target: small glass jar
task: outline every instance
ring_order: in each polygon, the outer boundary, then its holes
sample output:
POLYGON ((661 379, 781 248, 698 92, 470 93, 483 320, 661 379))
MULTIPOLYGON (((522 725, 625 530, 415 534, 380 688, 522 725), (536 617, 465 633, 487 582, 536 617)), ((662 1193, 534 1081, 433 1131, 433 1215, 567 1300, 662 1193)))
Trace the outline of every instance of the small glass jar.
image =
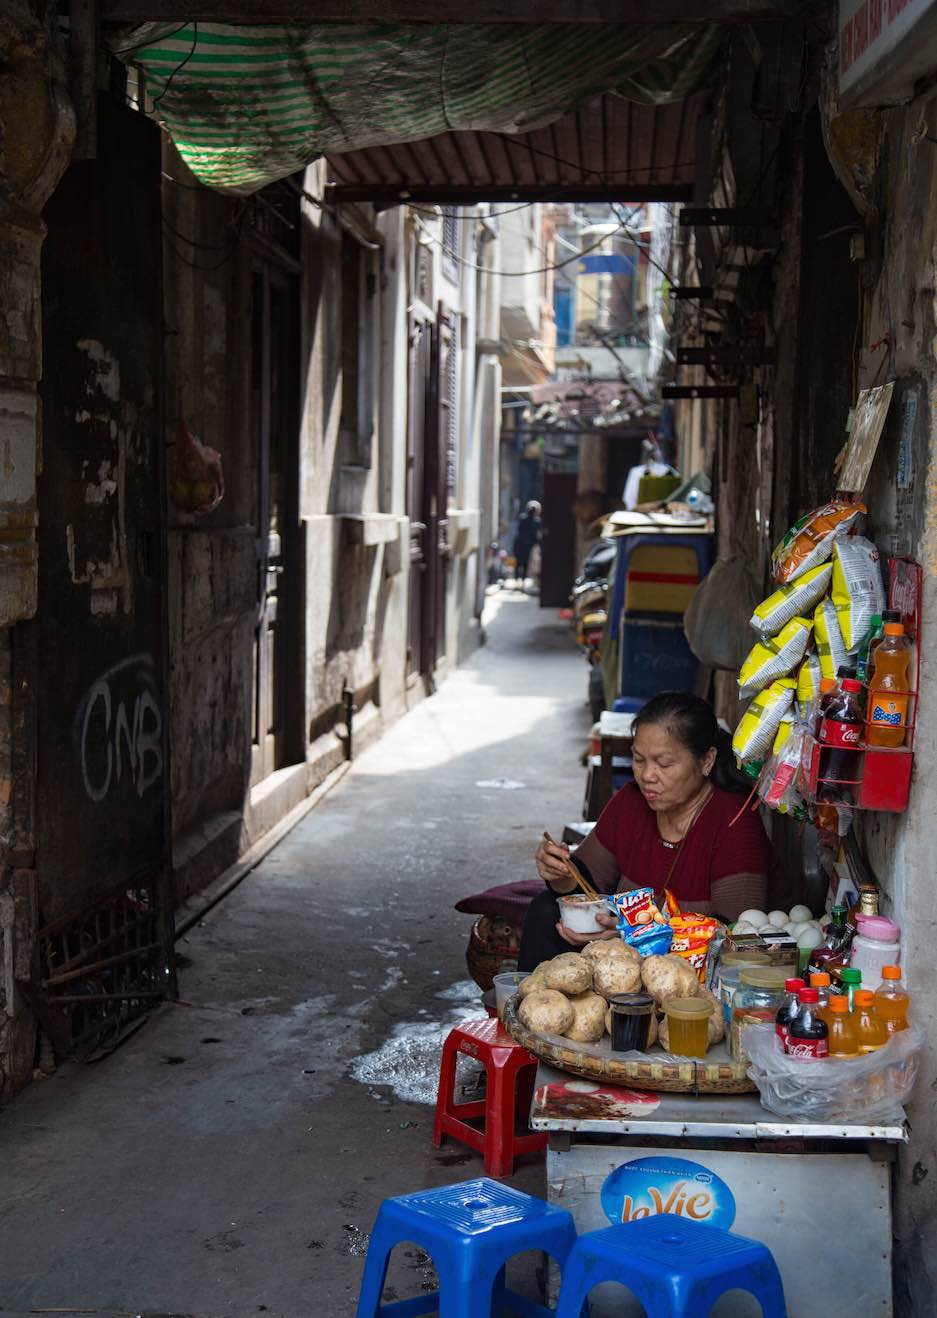
POLYGON ((735 1061, 745 1061, 742 1036, 745 1027, 750 1024, 775 1024, 776 1015, 784 1000, 787 971, 784 967, 756 966, 741 969, 739 988, 733 996, 730 1035, 730 1052, 735 1061))
POLYGON ((767 953, 756 950, 752 951, 723 953, 718 964, 716 980, 713 985, 713 991, 720 1000, 724 1016, 726 1034, 730 1032, 732 999, 739 986, 742 969, 754 966, 769 966, 771 959, 767 953))

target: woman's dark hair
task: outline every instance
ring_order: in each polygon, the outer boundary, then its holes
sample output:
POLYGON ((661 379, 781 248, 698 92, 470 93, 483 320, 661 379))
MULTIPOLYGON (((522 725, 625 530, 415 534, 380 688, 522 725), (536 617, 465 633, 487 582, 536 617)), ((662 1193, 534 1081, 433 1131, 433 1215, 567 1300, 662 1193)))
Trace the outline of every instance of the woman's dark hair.
POLYGON ((662 692, 647 702, 634 719, 633 734, 643 726, 662 726, 673 738, 698 759, 702 759, 710 748, 715 747, 717 753, 711 776, 715 786, 738 794, 749 794, 753 783, 737 768, 731 746, 731 737, 719 725, 711 706, 702 698, 686 692, 662 692))

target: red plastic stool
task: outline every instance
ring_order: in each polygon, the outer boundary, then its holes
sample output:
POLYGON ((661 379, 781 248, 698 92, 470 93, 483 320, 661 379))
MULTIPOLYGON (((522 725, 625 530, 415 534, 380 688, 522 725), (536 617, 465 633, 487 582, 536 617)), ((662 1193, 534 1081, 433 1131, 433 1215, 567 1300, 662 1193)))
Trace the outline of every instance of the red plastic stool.
POLYGON ((535 1082, 537 1059, 507 1033, 495 1017, 467 1021, 451 1030, 444 1043, 432 1143, 439 1148, 447 1134, 484 1154, 484 1168, 487 1175, 497 1177, 510 1174, 514 1168, 514 1159, 519 1154, 545 1150, 548 1136, 544 1133, 515 1135, 515 1113, 520 1102, 522 1111, 530 1107, 535 1082), (487 1078, 486 1097, 482 1100, 456 1104, 454 1097, 457 1058, 461 1052, 484 1063, 487 1078), (484 1115, 484 1130, 468 1125, 467 1119, 484 1115))

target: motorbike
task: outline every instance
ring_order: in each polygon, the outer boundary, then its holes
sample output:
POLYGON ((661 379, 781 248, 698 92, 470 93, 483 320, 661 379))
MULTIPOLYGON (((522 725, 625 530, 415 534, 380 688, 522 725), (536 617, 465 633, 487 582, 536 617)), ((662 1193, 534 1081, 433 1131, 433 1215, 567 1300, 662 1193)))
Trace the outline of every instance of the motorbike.
POLYGON ((601 644, 607 619, 608 593, 608 577, 616 555, 615 542, 600 540, 589 552, 583 562, 580 573, 574 582, 571 594, 572 617, 577 641, 589 665, 588 686, 588 701, 593 722, 598 721, 605 706, 604 688, 601 665, 601 644))

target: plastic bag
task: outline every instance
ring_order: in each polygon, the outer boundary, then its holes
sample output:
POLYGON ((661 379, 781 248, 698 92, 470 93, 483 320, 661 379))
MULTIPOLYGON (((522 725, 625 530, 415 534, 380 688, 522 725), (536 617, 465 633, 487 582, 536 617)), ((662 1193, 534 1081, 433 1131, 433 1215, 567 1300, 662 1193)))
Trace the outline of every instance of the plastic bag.
POLYGON ((750 620, 750 625, 758 632, 767 635, 776 635, 786 623, 795 617, 809 615, 827 592, 833 572, 833 563, 825 563, 802 574, 791 584, 779 587, 775 592, 757 606, 750 620))
POLYGON ((817 607, 814 616, 816 650, 818 655, 823 678, 837 678, 839 668, 848 664, 848 656, 840 629, 836 608, 831 599, 824 599, 817 607))
POLYGON ((790 673, 802 661, 815 624, 809 619, 798 617, 789 621, 776 637, 765 637, 752 648, 742 665, 739 676, 740 697, 744 698, 752 696, 769 686, 773 681, 790 673))
POLYGON ((758 787, 759 795, 764 804, 780 814, 788 814, 798 817, 806 817, 806 805, 801 794, 802 770, 805 740, 810 735, 805 723, 783 720, 775 740, 772 756, 765 766, 758 787), (781 739, 785 729, 787 723, 787 735, 781 739))
POLYGON ((834 501, 801 518, 788 532, 773 552, 772 559, 775 580, 781 585, 792 582, 816 566, 825 562, 831 556, 834 540, 844 539, 854 525, 860 514, 868 511, 864 505, 834 501))
POLYGON ((864 1125, 889 1119, 902 1122, 901 1108, 910 1097, 918 1070, 919 1054, 926 1037, 923 1030, 914 1025, 893 1035, 884 1047, 854 1059, 829 1058, 819 1061, 804 1060, 785 1055, 773 1025, 751 1025, 743 1027, 742 1047, 749 1060, 748 1074, 759 1090, 763 1106, 783 1117, 803 1122, 853 1122, 864 1125))
POLYGON ((202 443, 190 430, 185 420, 180 418, 177 427, 175 442, 170 449, 168 464, 168 486, 170 499, 175 507, 181 511, 201 515, 211 512, 220 504, 224 495, 224 481, 221 455, 214 449, 202 443))
POLYGON ((737 557, 719 558, 697 588, 684 614, 684 631, 690 648, 700 663, 709 668, 738 671, 750 645, 748 622, 752 609, 759 596, 759 587, 747 560, 737 557))
POLYGON ((766 690, 757 695, 743 715, 736 729, 732 742, 733 752, 741 765, 765 759, 768 755, 782 719, 787 712, 793 700, 796 683, 794 679, 784 678, 775 682, 766 690))
POLYGON ((872 615, 881 614, 885 603, 878 549, 867 538, 856 536, 834 546, 832 574, 832 601, 835 607, 845 648, 849 652, 857 651, 870 632, 872 615))

